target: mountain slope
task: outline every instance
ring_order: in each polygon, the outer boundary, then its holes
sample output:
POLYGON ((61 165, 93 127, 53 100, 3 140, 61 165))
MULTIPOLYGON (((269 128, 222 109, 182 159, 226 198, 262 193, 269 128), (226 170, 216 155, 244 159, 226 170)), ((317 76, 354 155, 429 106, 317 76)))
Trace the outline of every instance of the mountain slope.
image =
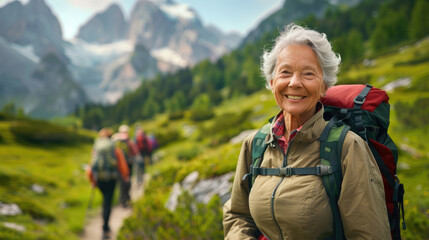
POLYGON ((260 38, 265 34, 277 29, 282 29, 286 25, 294 21, 305 17, 311 14, 315 15, 317 17, 321 17, 324 13, 326 9, 329 5, 329 0, 285 0, 283 7, 259 23, 257 27, 253 30, 243 39, 240 45, 243 46, 247 44, 255 41, 260 38))
POLYGON ((32 74, 32 87, 40 85, 33 95, 37 96, 33 98, 32 103, 36 106, 28 113, 32 116, 39 118, 51 118, 57 116, 64 116, 71 112, 75 111, 80 106, 88 102, 85 91, 73 79, 68 69, 66 64, 62 63, 60 59, 54 54, 47 54, 42 58, 34 72, 32 74))

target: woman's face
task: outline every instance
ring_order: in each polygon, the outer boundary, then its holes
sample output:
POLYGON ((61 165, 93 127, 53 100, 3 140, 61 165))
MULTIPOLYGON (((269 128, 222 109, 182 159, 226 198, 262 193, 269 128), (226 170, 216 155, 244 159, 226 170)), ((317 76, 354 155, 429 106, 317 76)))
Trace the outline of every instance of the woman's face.
POLYGON ((278 56, 274 74, 274 78, 269 82, 277 104, 284 112, 288 113, 297 118, 305 121, 315 114, 315 107, 321 96, 323 96, 326 90, 326 86, 323 80, 323 72, 318 62, 317 57, 312 48, 306 45, 289 45, 282 50, 278 56))

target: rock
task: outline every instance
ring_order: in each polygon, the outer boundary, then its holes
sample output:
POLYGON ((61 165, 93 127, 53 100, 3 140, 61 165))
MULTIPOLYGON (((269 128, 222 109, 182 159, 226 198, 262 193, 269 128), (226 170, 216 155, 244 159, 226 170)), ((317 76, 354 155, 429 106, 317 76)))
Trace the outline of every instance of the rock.
POLYGON ((401 144, 400 147, 401 150, 411 155, 416 158, 418 158, 422 157, 420 153, 414 148, 410 146, 405 144, 401 144))
POLYGON ((403 170, 407 170, 410 169, 410 165, 404 162, 399 162, 398 164, 398 168, 403 170))
POLYGON ((196 183, 198 179, 199 175, 199 172, 197 171, 195 171, 191 173, 182 181, 182 186, 184 189, 188 191, 192 190, 192 188, 196 183))
POLYGON ((192 193, 199 202, 203 202, 207 204, 214 195, 218 195, 222 200, 223 204, 229 197, 229 193, 232 185, 229 181, 234 173, 231 172, 218 177, 203 180, 197 183, 193 189, 192 188, 192 193))
POLYGON ((376 60, 370 59, 364 59, 363 63, 365 67, 371 67, 375 66, 376 62, 376 60))
POLYGON ((45 193, 45 190, 43 186, 36 184, 32 184, 31 186, 31 190, 36 193, 41 194, 45 193))
POLYGON ((411 78, 407 77, 403 78, 401 78, 389 83, 382 87, 382 89, 388 92, 390 92, 394 90, 396 88, 401 87, 405 87, 410 85, 411 83, 411 78))
POLYGON ((171 211, 174 211, 177 206, 178 200, 178 198, 182 192, 182 190, 180 184, 181 183, 175 183, 169 197, 167 202, 165 206, 165 207, 171 211))
POLYGON ((181 183, 175 183, 171 192, 168 200, 166 206, 169 210, 174 211, 178 203, 178 197, 184 192, 182 191, 187 191, 193 195, 197 201, 207 204, 214 195, 218 195, 221 199, 222 203, 225 203, 230 197, 230 192, 232 184, 230 180, 234 173, 232 172, 223 175, 218 177, 198 181, 199 174, 196 170, 187 176, 181 183))
POLYGON ((243 131, 238 135, 232 138, 230 141, 231 144, 234 144, 242 142, 245 138, 253 132, 256 130, 246 130, 244 131, 243 131))
POLYGON ((27 231, 25 230, 27 229, 23 226, 15 223, 7 222, 3 222, 3 225, 8 228, 21 232, 27 231))
POLYGON ((0 215, 13 216, 22 214, 22 212, 18 205, 13 203, 11 204, 6 204, 0 203, 0 215))

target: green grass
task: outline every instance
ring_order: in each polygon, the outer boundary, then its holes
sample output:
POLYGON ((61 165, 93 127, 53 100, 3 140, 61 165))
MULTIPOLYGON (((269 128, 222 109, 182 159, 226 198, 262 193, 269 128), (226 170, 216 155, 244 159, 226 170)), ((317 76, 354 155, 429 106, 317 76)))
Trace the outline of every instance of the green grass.
MULTIPOLYGON (((12 222, 23 226, 27 229, 24 233, 6 228, 0 223, 0 239, 79 239, 79 234, 83 231, 85 213, 90 194, 90 186, 86 178, 83 166, 89 162, 92 144, 86 141, 82 143, 75 142, 71 144, 60 144, 50 143, 46 144, 23 143, 9 129, 14 125, 14 121, 1 121, 0 126, 0 134, 3 140, 0 144, 0 157, 1 161, 0 176, 0 203, 17 203, 24 214, 15 216, 0 216, 0 222, 12 222), (41 194, 36 193, 31 190, 32 184, 37 184, 43 187, 45 192, 41 194)), ((100 205, 101 197, 96 197, 94 206, 100 205)), ((96 211, 88 213, 94 215, 96 211)))

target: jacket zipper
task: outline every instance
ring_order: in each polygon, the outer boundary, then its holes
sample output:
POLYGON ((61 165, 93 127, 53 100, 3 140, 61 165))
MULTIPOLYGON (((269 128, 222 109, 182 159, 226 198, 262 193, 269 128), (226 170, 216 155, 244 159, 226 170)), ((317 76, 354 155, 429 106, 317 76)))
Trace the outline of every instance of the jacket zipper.
MULTIPOLYGON (((272 194, 271 199, 271 210, 273 219, 279 233, 279 239, 281 239, 283 240, 283 234, 279 225, 276 219, 275 215, 274 206, 275 194, 280 184, 281 184, 285 177, 283 176, 279 182, 276 186, 272 194)), ((293 138, 289 143, 287 148, 286 155, 284 152, 275 140, 275 144, 278 149, 282 152, 284 158, 283 163, 284 166, 282 167, 286 167, 287 165, 287 156, 289 152, 290 147, 293 140, 293 138)))
POLYGON ((273 219, 279 233, 279 239, 283 239, 283 235, 280 227, 276 219, 274 208, 274 203, 275 195, 276 191, 283 180, 284 178, 283 176, 282 178, 277 185, 274 190, 272 194, 271 201, 271 210, 273 219))
MULTIPOLYGON (((274 203, 275 195, 276 193, 278 188, 285 178, 284 175, 282 178, 274 189, 273 193, 271 196, 271 214, 273 217, 273 219, 278 231, 279 231, 279 239, 283 239, 283 233, 281 229, 279 224, 276 219, 276 215, 274 209, 274 203)), ((276 141, 275 142, 276 147, 282 152, 283 156, 283 167, 286 167, 287 165, 287 156, 289 155, 289 151, 291 144, 292 146, 293 138, 289 143, 286 150, 286 155, 284 152, 276 141)))

